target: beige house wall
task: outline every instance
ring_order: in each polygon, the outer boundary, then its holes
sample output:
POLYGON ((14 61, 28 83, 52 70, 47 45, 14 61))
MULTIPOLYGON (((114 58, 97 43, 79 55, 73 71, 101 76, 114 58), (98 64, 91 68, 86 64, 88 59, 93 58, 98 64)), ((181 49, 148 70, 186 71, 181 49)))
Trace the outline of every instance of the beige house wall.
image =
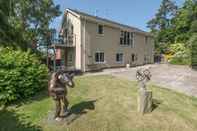
POLYGON ((75 51, 73 52, 75 56, 74 59, 75 57, 75 63, 74 61, 75 65, 75 68, 79 70, 83 69, 81 67, 82 63, 81 62, 81 21, 79 17, 70 13, 67 13, 67 17, 73 25, 74 28, 73 33, 74 33, 74 37, 75 47, 72 48, 75 48, 75 51))
POLYGON ((131 55, 133 54, 137 54, 137 60, 130 66, 141 65, 145 64, 144 57, 146 56, 150 59, 148 63, 153 63, 153 57, 154 43, 152 37, 148 36, 148 41, 146 44, 145 38, 145 34, 141 33, 134 33, 134 47, 128 46, 124 46, 120 45, 120 40, 121 30, 126 31, 133 32, 135 31, 130 28, 123 27, 111 25, 108 23, 100 21, 99 20, 97 24, 95 21, 91 21, 90 19, 80 18, 80 16, 69 12, 68 17, 71 21, 74 27, 74 33, 76 37, 75 56, 75 68, 81 70, 85 72, 86 71, 103 68, 118 67, 126 66, 127 63, 131 64, 131 55), (104 52, 105 58, 105 62, 101 64, 102 63, 95 63, 95 52, 104 52), (116 54, 118 53, 123 53, 123 63, 120 63, 116 62, 116 54), (104 34, 102 35, 98 34, 98 24, 104 25, 104 34))
POLYGON ((138 33, 134 33, 134 46, 132 49, 131 46, 124 46, 120 45, 120 36, 121 30, 126 31, 133 32, 133 30, 126 28, 118 28, 106 25, 104 25, 104 35, 98 34, 97 27, 98 29, 98 24, 103 24, 101 23, 97 23, 90 21, 86 20, 85 41, 85 64, 86 72, 95 68, 97 69, 102 68, 117 67, 126 66, 126 64, 131 64, 131 55, 133 54, 137 54, 137 61, 134 62, 133 65, 140 65, 145 64, 144 59, 145 55, 149 57, 150 58, 149 63, 152 63, 153 57, 152 48, 153 50, 153 45, 151 42, 151 38, 150 36, 146 45, 145 41, 145 35, 140 34, 138 33), (101 64, 101 63, 97 64, 96 62, 95 64, 95 53, 97 52, 104 52, 105 58, 105 62, 101 64), (120 63, 116 62, 116 54, 118 53, 123 53, 123 63, 120 63))

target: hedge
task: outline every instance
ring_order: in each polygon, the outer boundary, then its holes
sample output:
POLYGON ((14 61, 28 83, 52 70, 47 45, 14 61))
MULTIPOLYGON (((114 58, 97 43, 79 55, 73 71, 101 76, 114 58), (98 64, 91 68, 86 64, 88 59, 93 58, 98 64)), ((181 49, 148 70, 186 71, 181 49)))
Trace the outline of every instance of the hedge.
POLYGON ((41 90, 47 87, 47 80, 48 72, 47 67, 40 62, 38 57, 30 52, 31 51, 25 52, 24 52, 20 50, 15 50, 8 48, 0 48, 0 104, 6 104, 19 100, 23 99, 23 100, 29 97, 34 95, 41 90))

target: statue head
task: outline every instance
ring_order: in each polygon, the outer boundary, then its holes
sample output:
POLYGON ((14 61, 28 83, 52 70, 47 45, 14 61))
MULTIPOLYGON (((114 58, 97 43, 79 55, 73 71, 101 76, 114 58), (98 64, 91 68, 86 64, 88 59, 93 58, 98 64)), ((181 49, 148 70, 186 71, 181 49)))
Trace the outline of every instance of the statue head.
POLYGON ((55 73, 56 74, 56 78, 62 83, 68 86, 73 88, 74 86, 73 77, 74 79, 74 73, 70 73, 63 70, 60 70, 55 73))

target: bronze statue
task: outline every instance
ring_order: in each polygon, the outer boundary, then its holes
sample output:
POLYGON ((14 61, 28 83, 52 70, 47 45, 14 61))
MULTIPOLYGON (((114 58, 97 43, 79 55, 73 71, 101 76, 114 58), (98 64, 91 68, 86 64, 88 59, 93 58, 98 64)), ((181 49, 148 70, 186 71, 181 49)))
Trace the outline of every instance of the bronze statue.
POLYGON ((55 102, 56 106, 56 110, 54 118, 58 121, 61 120, 61 117, 65 117, 68 112, 68 107, 69 103, 66 97, 67 95, 67 86, 71 87, 72 89, 74 86, 73 78, 74 76, 73 72, 72 74, 59 70, 61 71, 54 72, 51 76, 51 80, 50 80, 48 88, 49 94, 53 99, 55 102), (61 114, 62 112, 64 113, 63 115, 61 114))

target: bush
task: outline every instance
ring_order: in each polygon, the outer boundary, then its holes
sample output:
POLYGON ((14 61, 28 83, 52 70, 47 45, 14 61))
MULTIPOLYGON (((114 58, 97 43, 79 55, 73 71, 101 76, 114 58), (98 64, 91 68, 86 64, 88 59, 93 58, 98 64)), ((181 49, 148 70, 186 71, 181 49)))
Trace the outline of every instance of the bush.
POLYGON ((185 44, 181 43, 177 43, 170 45, 169 49, 171 53, 172 54, 173 54, 172 56, 169 60, 169 61, 171 64, 184 65, 190 65, 191 63, 191 61, 190 48, 185 46, 185 44))
POLYGON ((15 50, 7 48, 1 48, 0 51, 0 100, 0 104, 7 104, 14 101, 22 99, 27 98, 35 94, 39 91, 43 89, 47 86, 47 79, 48 73, 47 68, 45 65, 41 64, 37 56, 33 54, 30 53, 30 51, 26 52, 24 52, 20 50, 15 50))

